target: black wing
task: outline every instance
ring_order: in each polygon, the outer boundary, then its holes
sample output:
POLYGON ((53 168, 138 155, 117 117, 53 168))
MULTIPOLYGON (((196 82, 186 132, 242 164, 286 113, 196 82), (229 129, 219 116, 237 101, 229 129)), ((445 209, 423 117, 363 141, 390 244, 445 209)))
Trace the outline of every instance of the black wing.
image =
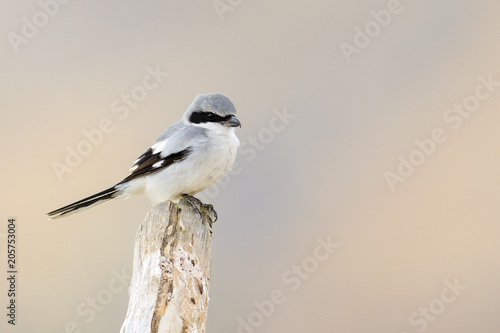
POLYGON ((127 182, 140 176, 152 174, 157 172, 175 163, 183 160, 187 158, 191 153, 191 146, 185 149, 176 153, 171 154, 165 157, 161 157, 161 151, 157 153, 153 153, 153 149, 149 148, 146 152, 139 157, 133 167, 132 167, 130 175, 125 178, 121 183, 127 182))

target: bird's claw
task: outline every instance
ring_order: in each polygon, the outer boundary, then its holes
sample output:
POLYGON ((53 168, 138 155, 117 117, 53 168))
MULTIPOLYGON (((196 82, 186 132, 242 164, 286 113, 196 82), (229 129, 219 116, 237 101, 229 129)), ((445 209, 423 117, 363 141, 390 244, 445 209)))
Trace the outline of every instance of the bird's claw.
POLYGON ((200 216, 201 219, 203 216, 199 208, 198 209, 198 204, 199 200, 194 197, 190 196, 186 194, 184 194, 182 195, 185 200, 189 202, 198 213, 200 216))

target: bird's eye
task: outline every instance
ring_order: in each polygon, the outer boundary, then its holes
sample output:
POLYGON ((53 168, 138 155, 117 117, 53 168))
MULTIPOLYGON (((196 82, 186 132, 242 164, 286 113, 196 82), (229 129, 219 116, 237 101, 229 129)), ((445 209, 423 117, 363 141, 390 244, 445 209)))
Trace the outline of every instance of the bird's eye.
POLYGON ((216 115, 212 113, 208 113, 207 116, 208 120, 211 120, 212 121, 216 119, 216 115))

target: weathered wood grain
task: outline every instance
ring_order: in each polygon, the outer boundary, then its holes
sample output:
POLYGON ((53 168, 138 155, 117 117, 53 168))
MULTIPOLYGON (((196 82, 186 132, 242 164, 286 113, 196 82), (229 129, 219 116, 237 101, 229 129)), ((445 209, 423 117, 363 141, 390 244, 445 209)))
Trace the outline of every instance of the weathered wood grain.
POLYGON ((121 333, 178 333, 205 332, 209 295, 210 269, 212 237, 212 225, 216 218, 216 214, 211 205, 204 205, 196 198, 188 197, 180 200, 178 204, 167 201, 156 206, 149 212, 139 228, 135 242, 133 273, 129 294, 130 298, 127 314, 121 329, 121 333))

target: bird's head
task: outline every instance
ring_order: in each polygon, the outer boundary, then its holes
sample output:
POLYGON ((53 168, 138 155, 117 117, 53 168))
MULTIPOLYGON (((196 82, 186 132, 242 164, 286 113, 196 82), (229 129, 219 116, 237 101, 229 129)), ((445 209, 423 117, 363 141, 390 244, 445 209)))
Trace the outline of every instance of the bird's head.
POLYGON ((212 93, 208 94, 201 94, 197 96, 184 114, 184 122, 187 124, 191 124, 197 126, 211 128, 219 126, 232 127, 241 127, 241 123, 236 117, 236 108, 230 99, 224 95, 219 93, 212 93))

